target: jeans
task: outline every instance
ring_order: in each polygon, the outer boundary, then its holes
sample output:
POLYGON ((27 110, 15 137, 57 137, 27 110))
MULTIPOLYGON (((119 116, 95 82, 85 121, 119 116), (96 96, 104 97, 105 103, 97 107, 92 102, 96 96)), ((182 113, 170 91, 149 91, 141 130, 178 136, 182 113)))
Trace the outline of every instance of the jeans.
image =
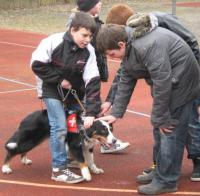
POLYGON ((189 128, 189 136, 187 140, 187 146, 186 146, 188 153, 188 158, 193 159, 197 158, 195 157, 200 157, 200 119, 200 115, 198 111, 198 107, 200 106, 200 99, 196 99, 193 105, 193 111, 190 117, 189 128))
MULTIPOLYGON (((52 159, 52 167, 55 168, 65 169, 67 162, 67 154, 65 140, 67 134, 66 117, 66 113, 63 106, 62 102, 56 99, 50 98, 45 98, 44 101, 46 105, 50 127, 50 147, 52 159)), ((70 109, 74 108, 72 107, 77 107, 77 105, 70 105, 70 109)))
POLYGON ((172 117, 179 120, 179 124, 173 129, 171 133, 162 133, 158 128, 154 128, 153 132, 154 136, 155 143, 153 152, 154 156, 154 160, 156 164, 156 173, 153 179, 153 181, 158 183, 163 184, 170 186, 176 186, 177 181, 180 175, 181 166, 184 152, 184 147, 185 147, 188 136, 190 118, 193 111, 193 106, 195 101, 194 100, 180 107, 172 114, 171 113, 172 117))

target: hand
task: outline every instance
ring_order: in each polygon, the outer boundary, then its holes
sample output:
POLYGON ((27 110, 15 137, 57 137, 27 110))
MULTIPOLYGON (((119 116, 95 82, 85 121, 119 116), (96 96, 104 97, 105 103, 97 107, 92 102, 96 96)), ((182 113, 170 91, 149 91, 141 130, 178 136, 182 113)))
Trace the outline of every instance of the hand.
POLYGON ((160 128, 160 131, 164 133, 172 133, 174 128, 176 128, 174 126, 170 126, 166 128, 160 128))
POLYGON ((106 115, 105 114, 111 107, 111 102, 104 102, 101 106, 101 111, 99 115, 100 116, 106 115))
POLYGON ((84 128, 86 129, 91 127, 94 121, 95 117, 87 116, 84 118, 84 128))
POLYGON ((102 117, 101 117, 96 120, 103 120, 109 123, 110 124, 111 124, 117 121, 117 118, 115 116, 110 115, 102 117))
POLYGON ((62 88, 67 89, 71 89, 72 87, 71 83, 67 80, 64 79, 61 83, 62 88))

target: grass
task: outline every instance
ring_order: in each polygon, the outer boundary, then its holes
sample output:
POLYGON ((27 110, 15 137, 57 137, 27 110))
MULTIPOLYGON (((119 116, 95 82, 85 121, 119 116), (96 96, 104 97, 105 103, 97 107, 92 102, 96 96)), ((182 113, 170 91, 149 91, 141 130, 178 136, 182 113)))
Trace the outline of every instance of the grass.
MULTIPOLYGON (((44 6, 36 8, 28 9, 21 9, 9 10, 5 11, 1 10, 0 15, 0 28, 16 29, 19 30, 35 32, 49 34, 56 32, 65 31, 65 25, 68 17, 70 13, 71 9, 75 7, 74 3, 66 4, 59 4, 48 6, 44 6)), ((171 13, 172 10, 171 5, 172 0, 110 0, 102 0, 103 4, 101 16, 101 20, 105 20, 106 14, 108 10, 113 4, 126 2, 126 4, 130 5, 135 11, 140 12, 162 11, 166 12, 171 13)), ((200 19, 199 15, 200 11, 200 7, 196 8, 196 7, 191 8, 177 7, 176 13, 179 19, 200 39, 200 27, 199 29, 200 19)), ((189 1, 185 0, 183 1, 189 1)))

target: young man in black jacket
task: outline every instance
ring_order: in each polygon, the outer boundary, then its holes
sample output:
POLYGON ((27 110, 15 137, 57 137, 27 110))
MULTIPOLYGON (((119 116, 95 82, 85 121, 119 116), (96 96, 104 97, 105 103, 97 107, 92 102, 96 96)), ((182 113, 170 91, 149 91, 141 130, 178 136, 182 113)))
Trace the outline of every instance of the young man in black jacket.
MULTIPOLYGON (((100 78, 102 82, 107 82, 109 74, 108 73, 108 69, 106 56, 99 53, 96 46, 96 38, 99 31, 103 22, 100 20, 99 15, 101 11, 102 3, 100 0, 77 0, 77 8, 73 9, 72 12, 72 13, 67 22, 67 25, 68 27, 75 13, 80 12, 78 11, 86 12, 92 16, 93 17, 94 17, 96 24, 96 29, 94 35, 93 33, 93 38, 91 42, 92 46, 95 48, 95 52, 96 56, 97 64, 99 70, 100 78)), ((116 143, 109 147, 103 146, 102 145, 100 149, 101 153, 113 153, 121 151, 125 149, 130 145, 129 142, 124 142, 118 139, 117 139, 116 143)))
POLYGON ((37 80, 38 96, 43 99, 46 105, 50 126, 50 147, 52 158, 52 180, 70 183, 78 183, 84 180, 82 176, 77 175, 72 172, 66 167, 67 163, 67 155, 65 141, 65 137, 67 133, 66 120, 66 112, 63 106, 64 104, 69 110, 73 109, 77 110, 79 106, 78 102, 71 93, 71 89, 75 89, 79 98, 81 101, 85 95, 86 99, 86 116, 84 119, 84 127, 88 128, 92 125, 95 118, 99 112, 101 104, 100 99, 100 79, 94 49, 90 43, 92 36, 95 31, 96 27, 95 21, 89 14, 80 12, 75 15, 67 32, 54 34, 42 40, 38 47, 32 54, 31 65, 33 71, 36 75, 37 80))
POLYGON ((154 128, 153 130, 155 143, 159 144, 155 153, 156 161, 156 169, 151 181, 146 185, 138 186, 138 192, 143 194, 152 195, 177 191, 177 182, 180 176, 180 173, 184 150, 191 122, 198 120, 196 101, 199 102, 200 92, 200 67, 190 47, 186 44, 184 40, 174 33, 166 29, 158 27, 146 32, 146 25, 140 33, 140 38, 136 38, 138 34, 137 29, 113 24, 102 27, 97 37, 97 43, 99 51, 108 55, 109 57, 122 59, 122 67, 116 95, 113 104, 111 115, 100 118, 113 124, 118 118, 122 118, 124 114, 138 80, 145 79, 148 85, 150 85, 153 98, 153 102, 151 116, 151 122, 154 128))

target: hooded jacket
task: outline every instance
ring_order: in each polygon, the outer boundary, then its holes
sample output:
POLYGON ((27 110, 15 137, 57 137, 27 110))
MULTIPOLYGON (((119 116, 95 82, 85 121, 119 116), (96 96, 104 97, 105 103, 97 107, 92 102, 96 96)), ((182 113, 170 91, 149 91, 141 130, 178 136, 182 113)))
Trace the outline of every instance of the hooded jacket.
MULTIPOLYGON (((33 52, 31 61, 31 65, 32 69, 36 75, 37 81, 38 96, 42 98, 52 98, 62 100, 62 96, 59 91, 58 87, 64 79, 68 80, 72 84, 72 89, 76 90, 77 94, 81 101, 86 94, 86 116, 95 116, 99 113, 100 109, 100 80, 96 60, 94 49, 90 44, 85 48, 79 48, 74 42, 70 34, 67 32, 65 33, 57 33, 50 36, 42 40, 37 49, 33 52)), ((77 103, 77 101, 70 92, 66 100, 66 104, 77 103)), ((67 95, 68 91, 67 89, 63 89, 64 95, 67 95)))
POLYGON ((200 93, 200 68, 189 46, 177 35, 163 28, 158 27, 144 36, 136 39, 133 38, 134 28, 126 27, 128 38, 125 57, 122 63, 122 67, 120 75, 120 81, 112 109, 112 115, 121 118, 124 114, 129 101, 138 79, 145 79, 147 83, 151 86, 153 99, 153 104, 151 117, 151 121, 154 127, 162 128, 166 128, 171 125, 175 125, 177 121, 171 118, 171 115, 177 108, 198 97, 200 93))
MULTIPOLYGON (((165 28, 175 33, 181 37, 189 46, 193 52, 200 66, 200 53, 199 46, 197 40, 193 34, 181 23, 179 21, 176 17, 170 14, 165 13, 161 12, 153 12, 149 14, 143 14, 141 13, 135 14, 128 19, 127 22, 127 26, 130 26, 136 29, 136 34, 134 31, 135 37, 134 35, 135 38, 143 36, 146 33, 157 27, 157 26, 165 28)), ((113 103, 116 91, 117 91, 118 83, 120 76, 121 69, 120 68, 117 72, 116 76, 113 81, 111 88, 106 99, 106 101, 113 103)))

